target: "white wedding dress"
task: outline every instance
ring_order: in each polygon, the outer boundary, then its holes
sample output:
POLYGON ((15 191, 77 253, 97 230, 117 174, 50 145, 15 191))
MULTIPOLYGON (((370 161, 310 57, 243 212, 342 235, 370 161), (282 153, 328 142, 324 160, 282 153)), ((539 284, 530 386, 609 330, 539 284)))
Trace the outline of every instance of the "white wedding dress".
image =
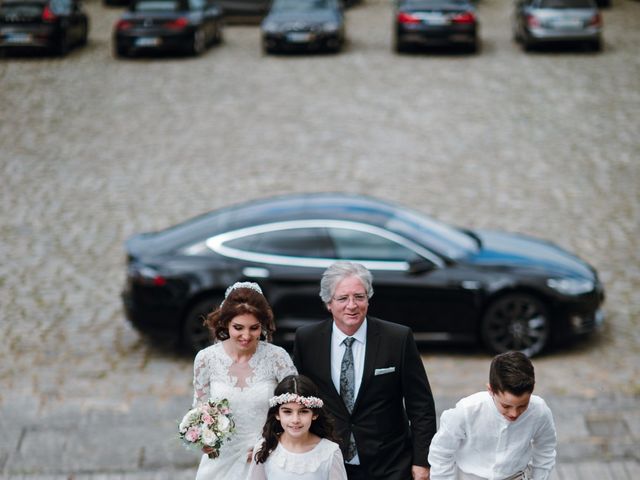
POLYGON ((245 480, 249 469, 247 461, 248 451, 254 447, 260 438, 269 407, 268 403, 278 382, 288 375, 297 373, 288 353, 280 347, 261 341, 250 361, 243 365, 236 364, 224 349, 221 341, 200 351, 194 361, 194 405, 205 402, 210 398, 219 399, 228 398, 236 428, 232 436, 222 447, 218 458, 211 459, 206 455, 202 456, 195 480, 245 480))

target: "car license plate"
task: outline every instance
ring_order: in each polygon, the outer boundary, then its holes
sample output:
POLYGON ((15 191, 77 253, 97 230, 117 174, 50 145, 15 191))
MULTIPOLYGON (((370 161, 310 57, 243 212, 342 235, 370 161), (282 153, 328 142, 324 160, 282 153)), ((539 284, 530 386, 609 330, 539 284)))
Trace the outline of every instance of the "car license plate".
POLYGON ((141 47, 149 47, 156 46, 160 45, 161 41, 160 38, 154 37, 142 37, 137 39, 136 38, 135 44, 136 46, 141 47))
POLYGON ((302 43, 311 41, 312 37, 311 33, 307 32, 292 32, 287 34, 287 40, 294 43, 302 43))
POLYGON ((565 19, 559 19, 553 22, 554 28, 561 29, 576 29, 582 27, 583 23, 580 19, 574 19, 569 18, 565 19))
POLYGON ((5 43, 12 44, 28 44, 32 42, 32 35, 24 33, 15 33, 13 34, 8 34, 5 39, 5 43))
POLYGON ((429 25, 440 26, 449 24, 449 19, 445 15, 439 14, 422 14, 418 16, 425 24, 429 25))

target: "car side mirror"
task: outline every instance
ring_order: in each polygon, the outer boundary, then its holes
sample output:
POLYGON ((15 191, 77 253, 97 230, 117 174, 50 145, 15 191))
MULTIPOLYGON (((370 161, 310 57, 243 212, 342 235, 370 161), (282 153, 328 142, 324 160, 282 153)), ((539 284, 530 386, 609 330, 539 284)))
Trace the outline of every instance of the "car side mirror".
POLYGON ((423 258, 417 258, 409 262, 409 268, 408 272, 413 275, 425 273, 433 270, 436 266, 431 262, 423 258))

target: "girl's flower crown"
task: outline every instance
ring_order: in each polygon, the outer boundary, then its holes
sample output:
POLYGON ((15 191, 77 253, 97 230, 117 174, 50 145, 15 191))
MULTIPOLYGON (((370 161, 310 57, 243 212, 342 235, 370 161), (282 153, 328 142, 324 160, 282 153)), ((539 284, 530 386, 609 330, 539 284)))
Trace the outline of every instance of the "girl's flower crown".
POLYGON ((269 407, 275 407, 275 406, 293 402, 298 403, 308 408, 322 408, 324 403, 320 398, 315 397, 311 396, 307 397, 303 396, 293 393, 285 393, 278 396, 272 397, 269 401, 269 407))

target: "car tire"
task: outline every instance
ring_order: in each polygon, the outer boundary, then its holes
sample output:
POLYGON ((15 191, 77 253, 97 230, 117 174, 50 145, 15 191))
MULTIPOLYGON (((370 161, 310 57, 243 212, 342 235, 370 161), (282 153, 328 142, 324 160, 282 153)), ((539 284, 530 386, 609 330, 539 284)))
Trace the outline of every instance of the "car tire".
POLYGON ((217 45, 223 42, 223 29, 222 27, 219 23, 216 27, 215 33, 213 41, 213 44, 217 45))
POLYGON ((59 56, 64 56, 68 53, 69 49, 69 42, 68 37, 66 33, 64 33, 61 37, 58 42, 59 43, 55 45, 54 49, 54 53, 59 56))
POLYGON ((183 347, 195 353, 211 344, 211 336, 208 328, 203 323, 207 315, 220 305, 222 299, 217 297, 211 297, 195 304, 188 312, 183 320, 180 340, 183 347))
POLYGON ((406 51, 406 43, 401 40, 400 36, 396 34, 394 38, 394 43, 393 47, 395 52, 400 53, 402 53, 406 51))
POLYGON ((116 45, 114 49, 114 56, 117 58, 121 58, 128 57, 129 55, 128 49, 124 47, 116 45))
POLYGON ((481 335, 483 343, 494 352, 501 353, 512 350, 520 351, 531 357, 536 355, 543 351, 547 346, 551 337, 550 319, 546 305, 535 296, 525 293, 509 293, 496 298, 486 309, 481 326, 481 335))
POLYGON ((596 52, 600 52, 602 49, 602 44, 601 40, 595 40, 591 42, 590 41, 589 47, 591 51, 596 52))
POLYGON ((195 56, 201 55, 206 48, 206 37, 205 33, 202 29, 198 29, 194 32, 193 36, 191 48, 191 53, 195 56))

